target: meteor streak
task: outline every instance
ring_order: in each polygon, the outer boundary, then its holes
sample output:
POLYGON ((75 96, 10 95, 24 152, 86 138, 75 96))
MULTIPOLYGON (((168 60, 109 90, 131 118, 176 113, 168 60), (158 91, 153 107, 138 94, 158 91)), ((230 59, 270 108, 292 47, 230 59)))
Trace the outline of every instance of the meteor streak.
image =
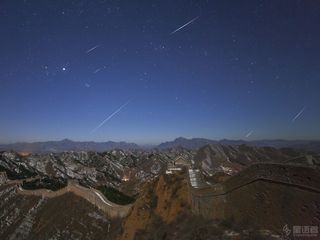
POLYGON ((305 109, 305 107, 303 107, 295 116, 292 120, 292 122, 296 122, 294 121, 299 118, 301 116, 305 109))
POLYGON ((252 129, 251 131, 247 133, 245 137, 247 138, 252 135, 253 131, 252 129))
POLYGON ((99 68, 95 70, 94 73, 99 73, 97 72, 101 71, 101 68, 99 68))
POLYGON ((193 22, 199 18, 199 16, 198 16, 194 18, 185 24, 178 28, 169 34, 172 35, 177 32, 179 31, 193 22))
POLYGON ((102 45, 97 45, 93 47, 86 51, 87 54, 99 47, 102 45))
POLYGON ((89 133, 91 134, 93 133, 101 127, 114 116, 120 112, 124 107, 130 103, 130 101, 128 101, 122 105, 115 111, 105 119, 96 127, 89 133))

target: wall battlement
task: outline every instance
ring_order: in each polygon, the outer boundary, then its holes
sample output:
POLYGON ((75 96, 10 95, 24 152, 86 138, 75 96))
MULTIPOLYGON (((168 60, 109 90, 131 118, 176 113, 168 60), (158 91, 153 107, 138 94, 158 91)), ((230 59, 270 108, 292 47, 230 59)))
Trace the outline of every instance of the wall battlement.
POLYGON ((69 183, 66 187, 56 191, 52 191, 47 189, 29 190, 25 190, 20 187, 19 186, 17 192, 20 194, 27 195, 40 196, 46 198, 53 198, 58 197, 69 192, 70 192, 85 199, 89 202, 97 207, 101 210, 108 216, 112 218, 122 218, 127 216, 131 209, 132 204, 126 205, 118 205, 109 201, 102 193, 92 188, 86 188, 74 183, 69 183))
MULTIPOLYGON (((193 213, 207 218, 216 219, 228 219, 232 218, 244 221, 261 221, 266 220, 262 225, 274 224, 267 220, 270 216, 270 221, 275 218, 279 219, 278 226, 299 219, 308 219, 318 224, 320 223, 320 216, 315 216, 315 213, 320 210, 320 172, 316 169, 295 165, 288 165, 268 163, 260 163, 252 165, 235 175, 231 177, 224 182, 213 185, 205 184, 200 184, 199 187, 195 187, 194 175, 189 176, 189 197, 193 213), (304 206, 303 212, 299 207, 304 206), (296 214, 302 214, 297 218, 296 214)), ((196 181, 203 183, 203 178, 196 181)))

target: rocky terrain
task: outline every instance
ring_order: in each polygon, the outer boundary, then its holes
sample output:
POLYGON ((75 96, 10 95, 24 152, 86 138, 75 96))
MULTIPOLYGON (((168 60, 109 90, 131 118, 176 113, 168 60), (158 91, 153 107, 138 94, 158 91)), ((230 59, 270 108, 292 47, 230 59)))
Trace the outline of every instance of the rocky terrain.
POLYGON ((186 174, 182 172, 171 175, 162 175, 145 184, 128 217, 124 219, 111 219, 87 201, 71 193, 54 198, 46 198, 18 195, 15 189, 12 185, 0 187, 1 208, 0 222, 1 226, 0 239, 107 239, 124 240, 135 239, 139 240, 148 239, 189 239, 193 240, 216 239, 234 239, 234 235, 242 239, 279 239, 272 236, 271 232, 259 232, 257 229, 239 225, 231 221, 219 221, 209 220, 192 214, 188 200, 188 190, 186 174))
POLYGON ((118 233, 120 224, 118 220, 107 219, 104 213, 82 198, 70 193, 51 199, 32 196, 28 196, 18 195, 16 189, 13 185, 0 187, 0 227, 0 239, 90 239, 105 239, 105 236, 113 240, 118 233))
POLYGON ((112 151, 100 153, 96 152, 76 152, 50 153, 23 155, 16 152, 4 152, 0 153, 0 171, 5 171, 9 179, 20 179, 38 176, 42 178, 69 179, 77 180, 82 184, 88 186, 98 186, 103 184, 107 184, 115 188, 119 188, 123 187, 128 189, 127 183, 130 178, 130 189, 132 193, 137 193, 141 184, 159 175, 164 172, 168 161, 176 156, 179 152, 169 152, 165 153, 155 152, 135 151, 113 150, 112 151))
POLYGON ((233 175, 248 166, 254 163, 265 162, 299 164, 318 167, 320 166, 320 155, 318 154, 301 150, 296 150, 288 148, 283 148, 279 149, 270 147, 260 147, 244 145, 233 145, 211 144, 199 149, 194 158, 195 164, 196 167, 202 170, 205 175, 210 176, 220 173, 224 173, 228 175, 233 175))
MULTIPOLYGON (((240 211, 229 210, 239 215, 240 222, 235 219, 208 219, 193 214, 188 184, 188 175, 186 170, 165 174, 168 164, 175 166, 175 160, 181 158, 193 164, 192 168, 199 169, 206 181, 212 184, 225 181, 254 163, 263 162, 271 162, 309 167, 318 172, 320 159, 318 154, 300 150, 284 149, 278 149, 270 147, 259 147, 243 145, 230 145, 214 144, 200 148, 197 152, 179 147, 174 149, 162 151, 152 150, 147 151, 139 150, 113 150, 105 152, 97 152, 89 151, 53 153, 27 154, 11 151, 4 151, 0 153, 0 172, 5 172, 10 181, 0 187, 0 239, 115 239, 120 240, 143 239, 280 239, 278 231, 270 232, 271 215, 257 227, 251 223, 247 226, 244 220, 247 216, 240 211), (133 197, 135 201, 127 217, 120 219, 111 218, 88 201, 70 192, 51 198, 19 194, 17 184, 21 184, 25 191, 36 189, 50 189, 55 191, 66 186, 68 181, 74 181, 84 186, 99 189, 120 197, 127 202, 125 195, 133 197), (29 179, 27 183, 22 180, 29 179)), ((277 206, 278 202, 284 201, 279 189, 267 183, 258 184, 239 189, 226 199, 234 205, 241 202, 241 206, 246 206, 246 202, 258 196, 257 204, 254 209, 256 213, 250 212, 251 216, 264 216, 258 207, 261 195, 268 200, 270 206, 277 206), (265 190, 260 193, 261 185, 265 190)), ((305 195, 302 191, 297 201, 293 201, 290 208, 303 204, 305 195)), ((282 186, 281 192, 286 192, 287 196, 295 196, 298 192, 282 186)), ((316 194, 311 198, 316 200, 316 194)), ((291 217, 298 218, 298 214, 291 217)))
POLYGON ((214 173, 221 172, 231 175, 239 171, 243 168, 253 163, 260 162, 269 162, 302 164, 320 166, 320 160, 319 154, 305 151, 286 148, 279 149, 270 147, 259 147, 244 145, 232 145, 212 144, 201 148, 197 152, 190 150, 179 148, 163 151, 151 150, 147 151, 141 150, 113 150, 105 152, 82 151, 78 152, 73 151, 69 152, 55 153, 27 154, 11 151, 6 151, 0 152, 0 171, 5 171, 9 179, 20 179, 38 176, 42 178, 69 179, 78 180, 81 184, 91 186, 97 186, 107 183, 111 186, 117 188, 123 188, 129 190, 133 193, 137 193, 141 184, 165 172, 168 162, 173 161, 177 156, 181 156, 194 162, 195 167, 200 168, 203 172, 209 176, 214 173))
POLYGON ((186 174, 182 172, 171 175, 164 175, 145 185, 139 199, 137 200, 131 213, 124 221, 122 225, 123 230, 117 240, 145 240, 149 239, 160 240, 168 239, 173 240, 188 239, 192 240, 223 239, 227 240, 238 239, 253 239, 257 240, 262 239, 268 240, 277 239, 281 239, 279 234, 270 231, 266 229, 261 229, 253 224, 251 225, 242 224, 231 219, 223 220, 218 220, 206 219, 200 216, 192 215, 188 197, 188 190, 186 174))

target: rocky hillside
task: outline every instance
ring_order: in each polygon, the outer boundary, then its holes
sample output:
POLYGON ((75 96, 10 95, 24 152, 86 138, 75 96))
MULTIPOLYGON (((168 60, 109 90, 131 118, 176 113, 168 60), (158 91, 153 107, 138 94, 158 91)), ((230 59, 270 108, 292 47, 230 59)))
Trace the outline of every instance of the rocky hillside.
POLYGON ((200 149, 194 157, 195 166, 200 169, 209 176, 221 172, 232 175, 238 172, 243 168, 253 163, 262 162, 289 163, 298 163, 308 165, 320 166, 320 155, 310 153, 303 151, 286 148, 279 149, 270 147, 259 147, 244 145, 231 145, 211 144, 213 145, 208 145, 200 149))
MULTIPOLYGON (((27 188, 40 187, 55 188, 57 184, 63 186, 67 180, 74 179, 78 180, 81 184, 95 187, 104 186, 104 190, 111 187, 136 198, 132 210, 127 217, 121 220, 110 219, 87 201, 71 193, 57 197, 44 199, 38 197, 17 195, 17 188, 12 184, 0 186, 0 239, 115 239, 119 240, 168 239, 192 239, 196 240, 213 239, 277 239, 277 235, 272 237, 270 231, 262 231, 252 223, 245 225, 246 215, 236 209, 226 207, 226 211, 238 219, 209 220, 193 215, 190 206, 186 172, 180 172, 169 175, 164 174, 167 164, 178 156, 194 156, 194 168, 200 168, 210 178, 215 177, 217 181, 223 181, 254 162, 276 162, 307 165, 317 169, 320 161, 319 155, 288 149, 277 149, 269 147, 262 148, 244 145, 230 146, 217 144, 203 147, 194 155, 194 152, 179 148, 168 151, 133 151, 115 150, 107 152, 67 152, 51 154, 44 153, 27 155, 14 152, 0 152, 0 171, 5 171, 10 179, 37 178, 32 182, 27 184, 27 188)), ((239 189, 226 198, 233 206, 245 206, 248 213, 250 208, 248 204, 252 198, 257 198, 254 215, 263 218, 265 213, 259 210, 260 199, 268 199, 268 204, 278 206, 271 209, 280 210, 283 199, 281 193, 286 191, 286 186, 282 189, 273 187, 268 182, 263 185, 251 185, 243 190, 239 189), (261 187, 266 190, 262 192, 261 187)), ((297 204, 303 204, 305 194, 299 194, 297 202, 293 202, 289 209, 294 209, 297 204)), ((271 230, 272 215, 259 225, 271 230)), ((289 195, 293 193, 298 191, 288 191, 289 195)))
POLYGON ((164 175, 152 182, 145 185, 139 198, 135 203, 132 211, 123 224, 123 229, 124 231, 119 239, 123 240, 138 239, 148 239, 146 238, 141 238, 147 233, 152 238, 150 234, 154 234, 154 238, 159 233, 155 232, 156 227, 157 227, 163 224, 169 224, 176 220, 177 217, 182 210, 187 207, 188 203, 187 192, 187 184, 184 175, 172 176, 164 175))
POLYGON ((175 240, 188 239, 192 240, 223 239, 229 240, 234 239, 281 239, 267 230, 261 231, 253 226, 242 225, 231 220, 225 221, 220 221, 208 220, 192 214, 188 198, 188 189, 186 175, 184 172, 171 175, 163 175, 152 182, 145 185, 141 195, 134 205, 132 212, 124 221, 122 225, 122 232, 116 240, 145 240, 149 239, 158 240, 175 240))
POLYGON ((8 240, 19 239, 93 239, 114 239, 118 233, 120 226, 119 220, 115 220, 107 219, 104 213, 82 198, 78 197, 72 193, 68 193, 59 197, 50 199, 32 196, 17 195, 16 188, 12 185, 0 186, 0 239, 8 240))
POLYGON ((166 163, 176 155, 174 153, 170 154, 154 152, 113 150, 112 151, 100 153, 96 152, 76 152, 50 153, 23 155, 16 152, 4 152, 0 153, 0 171, 5 171, 9 179, 20 179, 38 176, 42 178, 51 178, 74 179, 78 180, 82 184, 92 186, 97 186, 107 184, 113 187, 118 188, 130 180, 132 192, 138 192, 140 184, 159 175, 165 171, 166 163))
POLYGON ((248 229, 248 226, 243 226, 227 221, 220 221, 206 220, 200 217, 192 215, 188 199, 188 188, 185 172, 172 175, 162 175, 145 184, 140 195, 134 204, 132 211, 126 219, 109 219, 106 215, 84 199, 70 193, 54 198, 44 198, 32 196, 18 195, 14 185, 0 186, 0 239, 99 239, 122 240, 135 239, 139 240, 150 239, 188 239, 192 240, 221 239, 231 240, 236 236, 242 239, 278 239, 276 238, 261 238, 262 234, 254 229, 248 229))

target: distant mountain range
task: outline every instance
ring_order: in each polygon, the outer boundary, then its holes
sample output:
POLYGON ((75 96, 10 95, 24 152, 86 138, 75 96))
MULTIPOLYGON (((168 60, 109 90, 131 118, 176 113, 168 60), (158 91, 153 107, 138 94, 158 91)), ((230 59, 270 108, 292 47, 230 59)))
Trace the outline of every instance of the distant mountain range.
POLYGON ((265 147, 284 148, 292 148, 316 152, 320 152, 320 140, 258 140, 254 141, 236 140, 230 140, 226 139, 218 140, 213 140, 201 138, 194 138, 190 139, 179 137, 181 138, 177 138, 173 141, 166 142, 161 144, 156 147, 159 149, 165 149, 176 148, 180 147, 190 149, 199 149, 199 148, 209 144, 237 145, 245 144, 251 146, 265 147))
MULTIPOLYGON (((100 152, 115 149, 131 150, 142 149, 152 149, 151 145, 147 147, 132 143, 107 141, 109 142, 101 142, 85 141, 87 142, 74 141, 67 139, 59 141, 51 141, 41 142, 4 144, 0 145, 0 150, 10 150, 36 153, 47 152, 79 151, 96 151, 100 152)), ((167 149, 184 148, 192 150, 195 150, 209 144, 238 145, 245 144, 251 146, 283 148, 292 148, 316 152, 320 153, 320 140, 258 140, 254 141, 236 140, 230 140, 226 139, 220 140, 213 140, 202 138, 194 138, 190 139, 179 137, 172 141, 165 142, 153 147, 153 149, 163 150, 167 149)))
POLYGON ((6 144, 0 145, 0 150, 10 150, 26 152, 40 153, 47 152, 52 152, 75 151, 96 151, 100 152, 115 149, 121 149, 126 150, 137 149, 142 148, 138 145, 133 143, 107 141, 109 142, 98 142, 88 141, 86 142, 74 141, 67 139, 63 139, 65 140, 57 141, 36 142, 30 143, 20 143, 6 144))

